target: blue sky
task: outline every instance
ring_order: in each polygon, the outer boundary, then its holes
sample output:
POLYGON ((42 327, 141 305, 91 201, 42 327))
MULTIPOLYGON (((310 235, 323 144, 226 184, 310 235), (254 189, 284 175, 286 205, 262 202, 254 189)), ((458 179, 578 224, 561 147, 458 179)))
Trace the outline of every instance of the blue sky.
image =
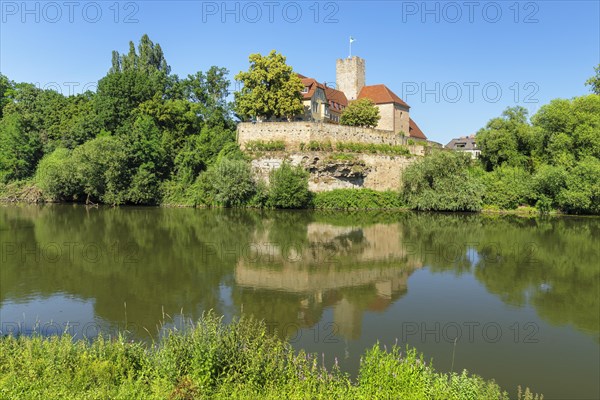
POLYGON ((284 54, 296 71, 324 82, 335 82, 335 63, 337 58, 347 57, 349 36, 354 36, 353 54, 366 59, 367 84, 384 83, 411 105, 411 115, 430 139, 445 143, 453 137, 474 133, 508 106, 522 105, 533 113, 554 97, 569 98, 590 92, 584 83, 600 60, 600 9, 598 1, 258 1, 86 1, 26 2, 1 0, 0 71, 12 80, 31 82, 67 93, 89 88, 109 70, 112 50, 127 51, 130 39, 137 42, 144 32, 160 44, 173 71, 181 76, 216 65, 229 68, 231 81, 236 73, 248 68, 248 55, 257 52, 265 54, 274 49, 284 54))

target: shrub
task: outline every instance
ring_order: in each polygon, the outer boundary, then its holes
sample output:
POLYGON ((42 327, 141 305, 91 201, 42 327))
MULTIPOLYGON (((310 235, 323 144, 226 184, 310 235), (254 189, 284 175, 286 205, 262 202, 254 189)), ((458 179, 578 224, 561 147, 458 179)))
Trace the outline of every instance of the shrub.
POLYGON ((358 153, 362 153, 398 155, 405 155, 407 156, 411 154, 409 149, 404 146, 384 144, 366 143, 340 142, 336 144, 336 151, 346 151, 358 153))
POLYGON ((454 211, 479 211, 482 206, 482 197, 483 187, 468 171, 470 163, 470 157, 462 153, 443 151, 435 151, 430 155, 405 168, 402 178, 403 186, 402 195, 408 206, 414 209, 421 210, 454 211))
POLYGON ((307 151, 333 151, 333 146, 331 142, 329 141, 324 142, 314 141, 310 141, 306 147, 307 151))
POLYGON ((567 175, 565 187, 559 193, 556 200, 559 207, 566 212, 576 214, 600 214, 600 160, 590 156, 577 163, 567 175))
POLYGON ((282 151, 286 149, 285 143, 281 140, 274 140, 268 141, 256 140, 254 141, 249 141, 246 145, 246 149, 250 151, 282 151))
POLYGON ((515 167, 503 165, 488 173, 483 176, 483 182, 485 186, 485 190, 483 199, 485 204, 491 204, 496 205, 502 209, 515 209, 521 205, 528 205, 534 196, 531 175, 521 167, 515 167))
POLYGON ((225 158, 219 161, 199 176, 199 187, 202 193, 204 204, 211 206, 234 207, 238 207, 243 205, 252 197, 256 190, 256 186, 252 176, 250 166, 247 162, 236 160, 230 160, 225 158))
POLYGON ((53 152, 45 156, 38 165, 34 180, 36 184, 43 192, 45 197, 50 200, 72 200, 75 195, 81 191, 81 185, 77 176, 76 166, 73 162, 71 156, 71 151, 65 148, 58 148, 53 152))
POLYGON ((127 168, 127 157, 126 152, 121 142, 113 136, 97 137, 78 147, 73 151, 72 160, 77 169, 77 181, 81 183, 81 190, 88 200, 92 199, 101 201, 108 204, 116 205, 125 203, 130 180, 129 172, 127 168))
POLYGON ((300 166, 292 167, 289 163, 284 162, 281 167, 272 171, 270 175, 269 204, 271 207, 287 209, 298 209, 306 207, 310 201, 310 193, 308 189, 308 180, 309 174, 300 166))
POLYGON ((565 186, 568 175, 566 170, 560 166, 542 165, 533 177, 533 189, 535 193, 535 197, 539 198, 544 197, 552 200, 552 205, 556 204, 554 200, 565 186))

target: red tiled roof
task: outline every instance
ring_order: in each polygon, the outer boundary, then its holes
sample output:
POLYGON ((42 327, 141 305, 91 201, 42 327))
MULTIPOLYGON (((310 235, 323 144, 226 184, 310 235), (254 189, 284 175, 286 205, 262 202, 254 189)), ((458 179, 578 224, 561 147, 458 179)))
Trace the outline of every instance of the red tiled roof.
POLYGON ((394 103, 407 107, 409 107, 407 103, 406 103, 386 86, 383 84, 364 86, 361 90, 358 96, 358 99, 367 98, 372 100, 375 104, 379 104, 394 103))
POLYGON ((325 85, 320 83, 313 78, 309 78, 303 75, 297 73, 297 75, 301 80, 304 86, 309 88, 308 93, 302 93, 303 100, 307 100, 311 99, 315 92, 316 88, 320 88, 324 90, 327 100, 335 102, 345 107, 348 105, 348 101, 344 93, 338 90, 328 87, 325 85))
POLYGON ((304 100, 308 100, 311 99, 315 92, 317 88, 321 88, 321 89, 325 90, 325 86, 316 81, 315 79, 311 78, 301 78, 301 80, 304 86, 309 88, 309 89, 307 93, 302 93, 303 97, 304 100))
POLYGON ((339 104, 345 107, 348 105, 348 101, 344 93, 343 92, 329 87, 325 87, 325 93, 328 100, 339 104))
POLYGON ((409 137, 412 137, 422 139, 427 139, 427 138, 412 118, 410 118, 409 121, 409 137))

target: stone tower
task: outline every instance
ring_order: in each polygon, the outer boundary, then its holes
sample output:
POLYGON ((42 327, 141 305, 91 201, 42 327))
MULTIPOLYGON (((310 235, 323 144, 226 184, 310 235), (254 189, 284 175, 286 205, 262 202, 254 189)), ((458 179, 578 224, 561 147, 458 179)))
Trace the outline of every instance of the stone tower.
POLYGON ((361 90, 365 85, 365 60, 357 56, 352 56, 354 57, 343 59, 338 59, 336 63, 336 88, 344 93, 349 101, 356 100, 361 90))

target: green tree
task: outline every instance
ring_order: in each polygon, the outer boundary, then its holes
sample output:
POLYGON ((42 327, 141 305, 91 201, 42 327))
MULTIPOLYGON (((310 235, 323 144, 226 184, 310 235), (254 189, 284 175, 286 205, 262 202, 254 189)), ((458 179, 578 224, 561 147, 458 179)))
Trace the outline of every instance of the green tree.
POLYGON ((471 161, 469 155, 460 152, 440 151, 435 152, 412 164, 405 169, 402 176, 402 195, 407 205, 413 209, 419 210, 452 211, 479 211, 482 206, 483 186, 468 172, 471 161))
POLYGON ((501 117, 490 120, 485 127, 478 131, 476 135, 477 144, 481 151, 480 159, 486 169, 490 171, 499 166, 505 164, 512 166, 517 166, 528 167, 529 158, 535 146, 535 138, 533 130, 527 120, 527 110, 519 105, 518 107, 508 108, 503 112, 501 117))
POLYGON ((290 118, 303 112, 303 107, 300 93, 303 87, 301 80, 293 71, 292 67, 287 65, 285 57, 274 50, 268 55, 254 54, 249 56, 250 66, 247 72, 240 71, 234 78, 243 84, 242 88, 235 94, 235 112, 243 118, 256 118, 260 120, 267 120, 273 117, 277 118, 282 117, 290 118))
POLYGON ((595 73, 595 75, 589 78, 585 83, 586 86, 590 86, 590 90, 596 95, 600 95, 600 63, 598 66, 594 67, 595 73))
POLYGON ((308 187, 308 180, 309 174, 300 166, 293 167, 289 163, 285 162, 280 167, 271 171, 270 176, 270 182, 268 203, 271 207, 286 209, 298 209, 306 207, 310 201, 310 193, 308 187))
POLYGON ((10 81, 6 76, 0 73, 0 120, 3 115, 3 110, 6 105, 11 102, 14 95, 14 82, 10 81))
POLYGON ((600 96, 593 94, 577 97, 570 100, 562 99, 556 99, 545 105, 531 118, 537 136, 535 154, 538 159, 545 163, 570 167, 583 158, 590 156, 600 158, 600 96))
POLYGON ((483 199, 485 204, 498 206, 502 209, 515 209, 521 205, 527 205, 534 196, 534 191, 532 185, 532 178, 531 174, 521 167, 510 166, 505 164, 498 167, 492 171, 483 175, 483 181, 485 188, 483 199))
POLYGON ((581 214, 600 214, 600 160, 595 157, 587 157, 577 163, 566 176, 566 185, 560 192, 557 197, 557 202, 560 208, 568 213, 581 214))
POLYGON ((340 119, 340 124, 349 126, 368 127, 372 128, 376 127, 381 117, 378 107, 374 104, 372 100, 365 98, 351 102, 342 112, 340 119))
POLYGON ((13 180, 19 180, 29 177, 34 173, 37 163, 43 154, 42 149, 42 144, 38 133, 34 131, 28 131, 25 127, 23 121, 23 117, 18 114, 13 113, 5 116, 0 121, 0 181, 7 182, 13 180))

